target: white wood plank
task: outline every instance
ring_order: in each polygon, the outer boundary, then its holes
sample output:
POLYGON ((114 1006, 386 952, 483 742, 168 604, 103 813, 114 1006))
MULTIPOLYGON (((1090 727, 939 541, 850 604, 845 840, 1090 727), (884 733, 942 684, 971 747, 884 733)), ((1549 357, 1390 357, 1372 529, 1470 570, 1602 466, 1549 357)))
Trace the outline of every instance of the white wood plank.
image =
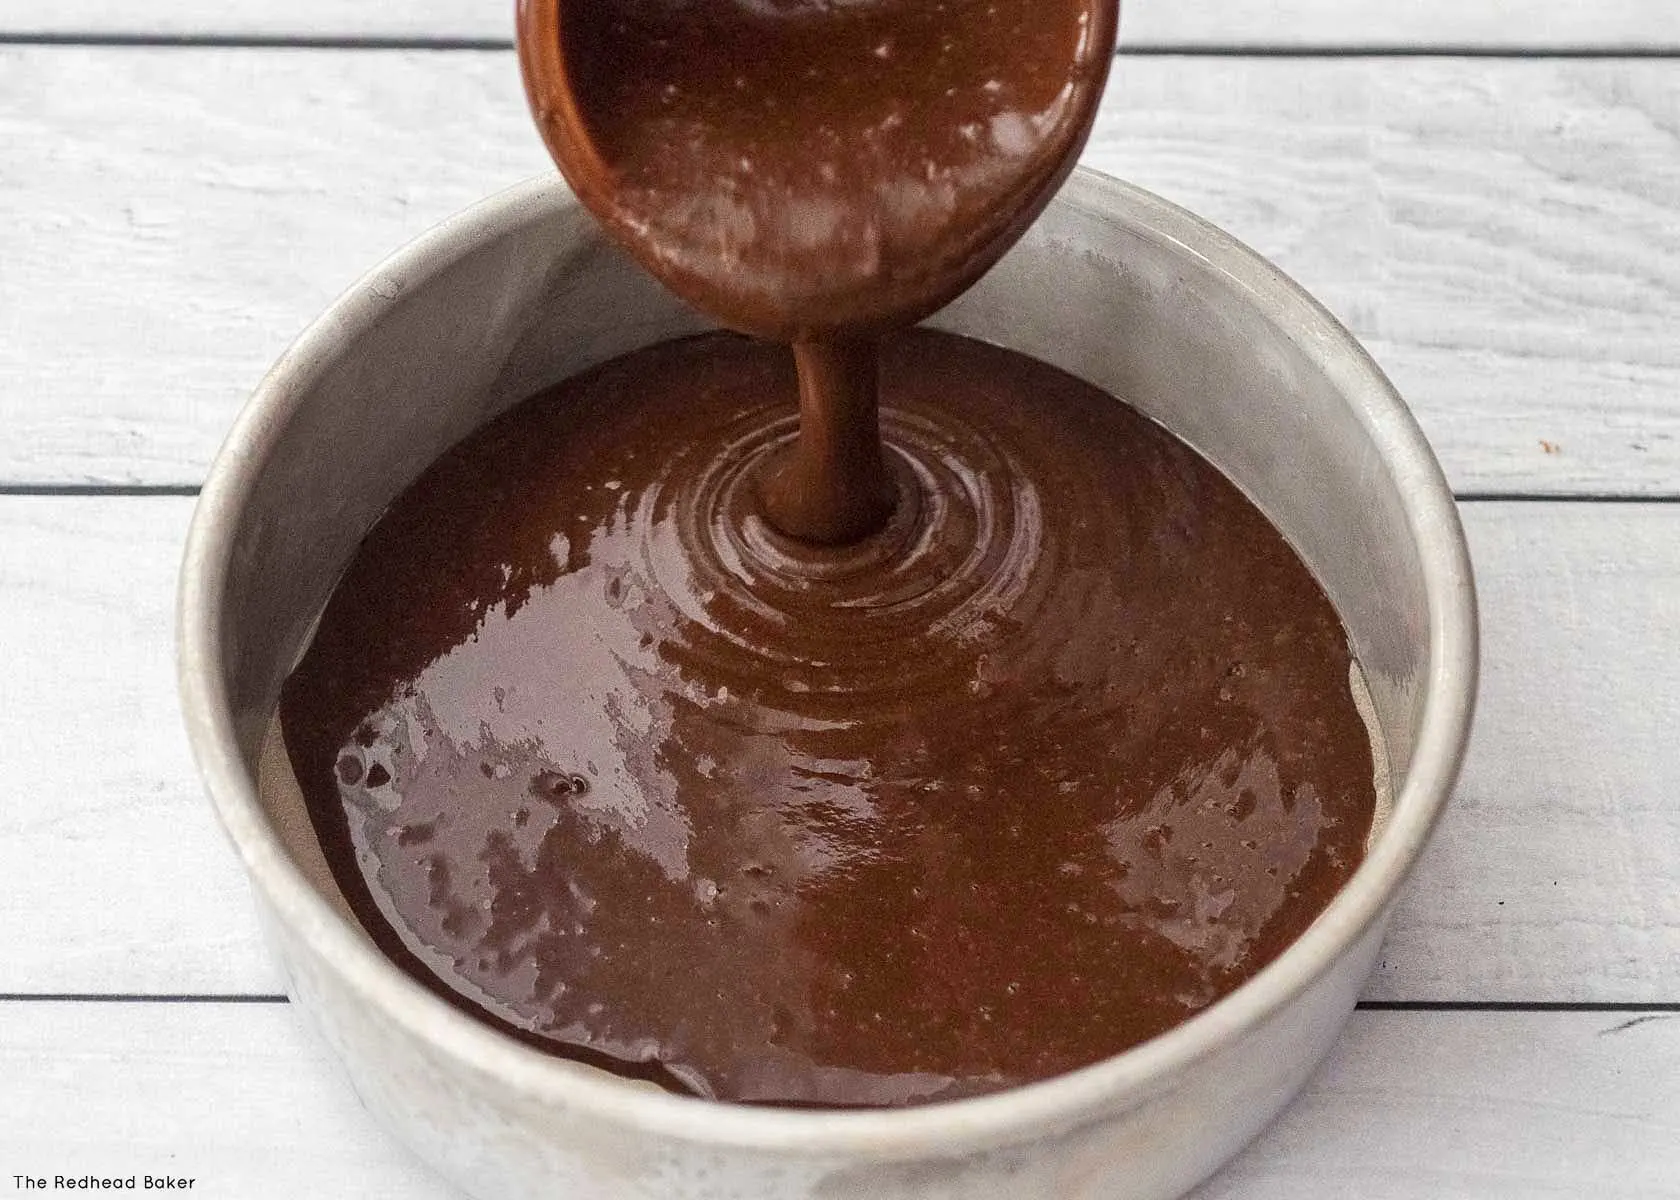
POLYGON ((375 261, 448 214, 546 167, 546 155, 518 104, 517 70, 510 55, 0 48, 0 217, 0 480, 197 482, 238 407, 276 355, 322 307, 375 261))
POLYGON ((1680 1022, 1674 1015, 1635 1017, 1585 1013, 1358 1013, 1332 1056, 1291 1109, 1241 1157, 1194 1195, 1194 1200, 1288 1200, 1358 1196, 1361 1200, 1650 1199, 1680 1196, 1680 1022))
MULTIPOLYGON (((1479 503, 1463 506, 1481 581, 1486 646, 1483 695, 1474 743, 1455 802, 1400 906, 1369 999, 1680 1002, 1680 808, 1672 802, 1680 749, 1680 504, 1479 503)), ((7 679, 0 701, 0 919, 0 992, 112 993, 278 992, 279 983, 262 950, 234 860, 197 788, 175 708, 169 640, 175 560, 191 502, 184 498, 0 498, 0 657, 7 679)))
POLYGON ((126 3, 122 0, 0 0, 0 34, 57 36, 347 38, 434 39, 512 39, 514 4, 500 0, 406 0, 402 4, 371 0, 292 0, 284 5, 267 0, 147 0, 143 3, 126 3))
MULTIPOLYGON (((1594 1013, 1359 1013, 1327 1063, 1292 1108, 1243 1155, 1195 1194, 1195 1200, 1298 1200, 1356 1195, 1371 1200, 1527 1200, 1542 1196, 1640 1200, 1680 1196, 1680 1019, 1664 1015, 1641 1020, 1594 1013)), ((0 1071, 13 1085, 0 1091, 0 1158, 7 1173, 172 1174, 196 1178, 192 1194, 253 1200, 355 1195, 373 1200, 444 1200, 457 1194, 417 1166, 360 1108, 289 1006, 13 1004, 0 1011, 0 1071)))
MULTIPOLYGON (((1401 4, 1364 0, 1206 0, 1194 5, 1175 0, 1122 0, 1122 42, 1129 47, 1427 47, 1643 49, 1680 46, 1680 13, 1666 0, 1416 0, 1401 4)), ((296 0, 283 6, 258 0, 153 0, 139 4, 110 0, 0 0, 0 34, 197 35, 292 37, 511 38, 513 6, 503 0, 411 0, 400 5, 369 0, 296 0)))
POLYGON ((299 1197, 356 1197, 360 1200, 451 1200, 459 1195, 411 1157, 379 1128, 290 1005, 10 1003, 0 1009, 0 1134, 0 1194, 13 1195, 14 1173, 47 1178, 50 1192, 53 1177, 165 1175, 195 1179, 191 1189, 171 1193, 211 1200, 295 1200, 299 1197))
MULTIPOLYGON (((1680 116, 1680 61, 1123 59, 1086 161, 1151 187, 1224 225, 1288 268, 1363 335, 1419 413, 1458 488, 1474 491, 1674 493, 1680 476, 1680 116)), ((0 399, 0 481, 197 482, 240 401, 292 335, 374 260, 452 211, 547 165, 524 110, 510 53, 0 47, 0 399)))
POLYGON ((1481 596, 1482 682, 1471 749, 1457 790, 1409 893, 1398 907, 1368 998, 1602 1001, 1680 1000, 1680 807, 1673 800, 1680 769, 1680 505, 1635 505, 1475 503, 1462 506, 1481 596))
POLYGON ((173 689, 173 588, 192 501, 185 498, 76 499, 5 497, 0 499, 0 834, 0 959, 0 992, 277 992, 282 990, 260 940, 243 875, 199 788, 173 689))

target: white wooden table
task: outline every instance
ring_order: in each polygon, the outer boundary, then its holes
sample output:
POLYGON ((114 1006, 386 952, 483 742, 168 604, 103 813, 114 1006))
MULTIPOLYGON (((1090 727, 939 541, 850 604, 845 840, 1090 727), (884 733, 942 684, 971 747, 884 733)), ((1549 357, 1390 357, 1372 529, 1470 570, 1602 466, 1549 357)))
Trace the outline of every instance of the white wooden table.
MULTIPOLYGON (((1484 599, 1485 681, 1473 749, 1453 806, 1399 910, 1382 964, 1343 1042, 1297 1105, 1199 1198, 1680 1197, 1680 2, 1657 0, 1127 0, 1126 46, 1086 161, 1163 193, 1236 232, 1314 290, 1364 338, 1418 412, 1461 498, 1484 599)), ((260 947, 243 883, 194 780, 175 709, 170 602, 178 554, 198 483, 243 397, 290 338, 366 265, 471 200, 548 166, 520 102, 506 0, 0 0, 0 1196, 22 1175, 190 1175, 199 1197, 441 1200, 451 1194, 377 1130, 291 1015, 260 947)))

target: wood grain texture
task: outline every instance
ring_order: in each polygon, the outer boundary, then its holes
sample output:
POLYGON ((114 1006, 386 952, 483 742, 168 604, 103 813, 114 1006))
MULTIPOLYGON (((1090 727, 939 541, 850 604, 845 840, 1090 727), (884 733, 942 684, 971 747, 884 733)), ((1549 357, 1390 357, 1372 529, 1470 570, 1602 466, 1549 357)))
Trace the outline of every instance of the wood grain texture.
POLYGON ((0 1090, 0 1194, 11 1195, 12 1174, 83 1176, 171 1175, 196 1179, 187 1195, 208 1200, 295 1200, 300 1197, 370 1200, 449 1200, 457 1195, 383 1133, 289 1005, 12 1003, 0 1007, 0 1068, 10 1085, 0 1090))
POLYGON ((1680 1001, 1680 807, 1672 799, 1680 770, 1680 505, 1626 505, 1477 503, 1462 506, 1481 598, 1482 678, 1473 742, 1459 786, 1392 926, 1368 997, 1384 999, 1599 1001, 1680 1001))
MULTIPOLYGON (((1192 1200, 1297 1200, 1305 1196, 1359 1196, 1367 1200, 1530 1200, 1540 1197, 1646 1200, 1680 1195, 1680 1090, 1680 1019, 1671 1015, 1632 1021, 1602 1014, 1360 1013, 1292 1109, 1192 1200)), ((0 1009, 0 1073, 26 1086, 0 1089, 0 1156, 8 1173, 180 1174, 197 1178, 191 1194, 252 1200, 353 1196, 374 1200, 450 1200, 459 1194, 425 1172, 363 1112, 290 1006, 30 1004, 0 1009)))
POLYGON ((0 992, 205 992, 281 990, 261 943, 242 872, 199 789, 174 693, 173 589, 192 501, 184 498, 77 499, 0 497, 0 735, 0 933, 0 954, 18 956, 0 970, 0 992))
POLYGON ((1329 1060, 1292 1108, 1240 1158, 1196 1193, 1191 1200, 1300 1200, 1305 1197, 1359 1197, 1363 1200, 1576 1200, 1581 1197, 1651 1200, 1680 1196, 1680 1039, 1680 1019, 1673 1015, 1631 1017, 1584 1013, 1359 1013, 1329 1060))
MULTIPOLYGON (((1122 44, 1135 49, 1166 47, 1390 47, 1576 49, 1645 49, 1680 46, 1680 14, 1668 0, 1414 0, 1382 4, 1375 0, 1205 0, 1191 5, 1179 0, 1122 0, 1122 44)), ((401 4, 362 0, 171 0, 124 3, 119 0, 0 0, 0 34, 37 34, 499 39, 512 37, 511 0, 409 0, 401 4)))
MULTIPOLYGON (((1085 162, 1150 187, 1231 229, 1299 278, 1363 336, 1418 412, 1458 489, 1479 492, 1675 494, 1680 486, 1680 61, 1145 58, 1122 60, 1085 162)), ((376 259, 470 201, 545 168, 508 52, 0 47, 0 377, 0 482, 196 483, 244 396, 291 337, 376 259)))
MULTIPOLYGON (((1484 688, 1474 743, 1456 799, 1400 905, 1369 999, 1680 1003, 1680 808, 1672 802, 1680 745, 1680 504, 1478 503, 1464 506, 1482 589, 1485 637, 1484 688)), ((174 564, 192 501, 183 498, 0 498, 0 653, 8 681, 0 699, 0 911, 0 993, 231 993, 281 990, 262 950, 235 861, 198 789, 176 713, 169 641, 174 564)))

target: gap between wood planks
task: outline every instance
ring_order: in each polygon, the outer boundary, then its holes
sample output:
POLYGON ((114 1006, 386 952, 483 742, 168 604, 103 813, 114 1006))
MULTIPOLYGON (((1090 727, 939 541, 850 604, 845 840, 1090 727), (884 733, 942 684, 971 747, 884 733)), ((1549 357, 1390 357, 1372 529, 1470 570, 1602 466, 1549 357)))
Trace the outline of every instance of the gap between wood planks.
MULTIPOLYGON (((1117 57, 1286 58, 1464 58, 1517 59, 1680 59, 1680 46, 1657 45, 1549 46, 1418 45, 1378 43, 1362 45, 1200 45, 1187 43, 1119 47, 1117 57)), ((372 51, 500 52, 514 49, 511 38, 263 35, 259 34, 112 34, 73 32, 0 34, 0 45, 88 47, 278 49, 372 51)))
MULTIPOLYGON (((0 483, 0 497, 108 498, 117 497, 197 497, 203 489, 198 484, 114 484, 26 483, 0 483)), ((1460 504, 1487 503, 1541 503, 1657 505, 1680 504, 1680 493, 1544 492, 1456 491, 1453 498, 1460 504)))
MULTIPOLYGON (((1359 1001, 1355 1011, 1403 1013, 1583 1013, 1634 1014, 1660 1018, 1680 1015, 1680 1002, 1469 1001, 1414 1000, 1410 1001, 1359 1001)), ((257 993, 61 993, 0 993, 0 1003, 177 1004, 290 1004, 289 997, 283 994, 257 993)))

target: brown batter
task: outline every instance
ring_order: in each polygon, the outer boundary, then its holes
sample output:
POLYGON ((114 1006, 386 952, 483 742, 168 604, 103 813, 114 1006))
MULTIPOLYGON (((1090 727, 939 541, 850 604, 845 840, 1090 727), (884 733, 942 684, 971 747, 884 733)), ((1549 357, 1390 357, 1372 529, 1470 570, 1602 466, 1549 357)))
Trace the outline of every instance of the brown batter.
POLYGON ((664 345, 610 363, 516 409, 444 456, 368 535, 283 696, 287 747, 337 880, 380 947, 436 990, 539 1045, 722 1100, 845 1106, 917 1103, 993 1090, 1085 1065, 1167 1029, 1250 977, 1306 927, 1359 862, 1374 806, 1370 741, 1350 695, 1347 641, 1330 604, 1278 533, 1214 469, 1125 405, 1045 365, 978 343, 917 331, 886 341, 882 391, 890 473, 902 496, 882 533, 845 548, 817 548, 780 537, 759 517, 750 480, 793 435, 796 381, 787 351, 723 334, 664 345))

